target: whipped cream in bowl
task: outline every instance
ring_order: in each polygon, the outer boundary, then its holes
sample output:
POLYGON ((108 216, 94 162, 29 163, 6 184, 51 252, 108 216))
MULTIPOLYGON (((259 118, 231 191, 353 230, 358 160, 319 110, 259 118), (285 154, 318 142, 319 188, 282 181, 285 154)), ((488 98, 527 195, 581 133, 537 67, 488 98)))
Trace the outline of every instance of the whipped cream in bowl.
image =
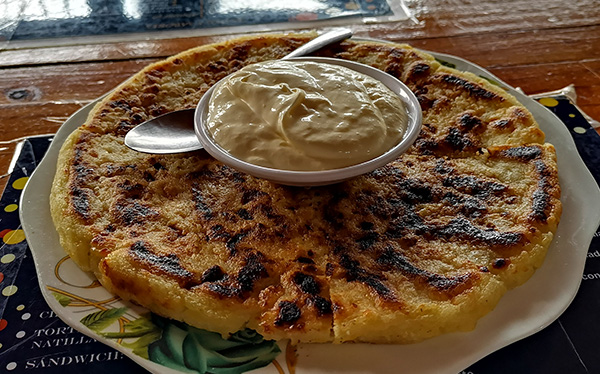
POLYGON ((215 158, 243 172, 285 185, 308 186, 332 184, 366 173, 395 159, 410 147, 417 137, 421 127, 421 109, 417 99, 407 86, 391 75, 366 65, 342 59, 315 57, 302 57, 283 60, 266 61, 246 66, 214 85, 201 99, 195 113, 195 131, 204 148, 215 158))

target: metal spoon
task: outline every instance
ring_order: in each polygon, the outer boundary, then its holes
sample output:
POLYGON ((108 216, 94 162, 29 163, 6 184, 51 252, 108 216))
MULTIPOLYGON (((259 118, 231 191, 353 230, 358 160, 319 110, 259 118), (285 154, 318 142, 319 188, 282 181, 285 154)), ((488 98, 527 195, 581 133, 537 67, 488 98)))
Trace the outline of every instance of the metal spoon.
MULTIPOLYGON (((172 112, 156 117, 137 126, 127 133, 124 140, 125 145, 132 149, 140 152, 158 154, 164 154, 188 152, 198 150, 203 148, 195 133, 193 124, 195 108, 172 112)), ((282 58, 287 59, 295 57, 303 56, 320 49, 330 44, 344 40, 352 36, 352 31, 345 29, 325 33, 310 41, 282 58)))

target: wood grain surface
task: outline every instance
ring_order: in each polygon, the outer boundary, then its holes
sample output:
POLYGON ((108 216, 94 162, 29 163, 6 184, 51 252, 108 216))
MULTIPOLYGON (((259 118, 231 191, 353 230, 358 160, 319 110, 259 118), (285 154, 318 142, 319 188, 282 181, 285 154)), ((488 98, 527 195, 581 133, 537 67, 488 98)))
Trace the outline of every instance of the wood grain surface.
MULTIPOLYGON (((600 7, 597 0, 582 0, 571 2, 560 0, 531 1, 527 0, 404 0, 414 19, 394 22, 366 23, 355 21, 344 26, 354 29, 355 35, 408 43, 422 49, 456 55, 486 68, 505 82, 530 94, 560 89, 570 84, 575 85, 578 106, 594 119, 600 120, 600 7)), ((195 46, 223 40, 235 36, 224 29, 222 34, 179 38, 161 38, 159 33, 140 40, 109 42, 98 39, 73 40, 67 45, 35 45, 10 43, 0 53, 0 174, 5 174, 13 154, 14 140, 25 136, 54 133, 64 120, 80 108, 105 93, 149 63, 195 46)), ((296 31, 315 28, 313 24, 300 24, 296 31)), ((324 30, 328 27, 320 23, 318 29, 324 30)), ((0 178, 1 183, 7 178, 0 178)))

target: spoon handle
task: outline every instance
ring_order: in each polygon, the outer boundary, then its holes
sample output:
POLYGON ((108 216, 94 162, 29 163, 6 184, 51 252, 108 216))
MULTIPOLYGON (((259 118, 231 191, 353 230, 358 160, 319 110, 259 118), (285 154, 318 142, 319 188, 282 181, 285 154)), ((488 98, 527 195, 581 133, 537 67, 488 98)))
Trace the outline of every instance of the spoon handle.
POLYGON ((338 30, 335 30, 321 35, 310 41, 282 58, 283 60, 295 57, 304 56, 309 54, 324 47, 333 43, 342 41, 351 37, 352 35, 352 31, 348 29, 342 29, 338 30))

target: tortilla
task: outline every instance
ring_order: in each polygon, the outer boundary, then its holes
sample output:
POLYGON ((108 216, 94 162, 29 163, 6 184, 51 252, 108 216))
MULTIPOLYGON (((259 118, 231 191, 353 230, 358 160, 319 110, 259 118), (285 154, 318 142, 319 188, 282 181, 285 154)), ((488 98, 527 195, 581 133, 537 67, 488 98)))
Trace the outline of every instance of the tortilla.
POLYGON ((124 135, 137 124, 166 112, 194 107, 204 92, 220 79, 250 63, 282 57, 314 37, 315 33, 251 36, 195 48, 149 66, 118 87, 95 107, 85 124, 71 134, 61 149, 51 195, 51 213, 63 247, 82 269, 93 272, 106 289, 163 316, 227 335, 249 326, 268 339, 289 339, 295 342, 334 342, 413 343, 448 332, 472 330, 480 318, 492 310, 506 291, 524 283, 541 266, 559 222, 561 207, 555 152, 527 109, 502 89, 481 78, 443 66, 430 55, 403 44, 348 40, 319 51, 320 55, 363 62, 397 76, 415 92, 423 110, 423 131, 408 152, 393 162, 370 173, 336 185, 308 188, 288 187, 246 175, 216 161, 204 151, 172 155, 152 155, 133 152, 123 144, 124 135))

